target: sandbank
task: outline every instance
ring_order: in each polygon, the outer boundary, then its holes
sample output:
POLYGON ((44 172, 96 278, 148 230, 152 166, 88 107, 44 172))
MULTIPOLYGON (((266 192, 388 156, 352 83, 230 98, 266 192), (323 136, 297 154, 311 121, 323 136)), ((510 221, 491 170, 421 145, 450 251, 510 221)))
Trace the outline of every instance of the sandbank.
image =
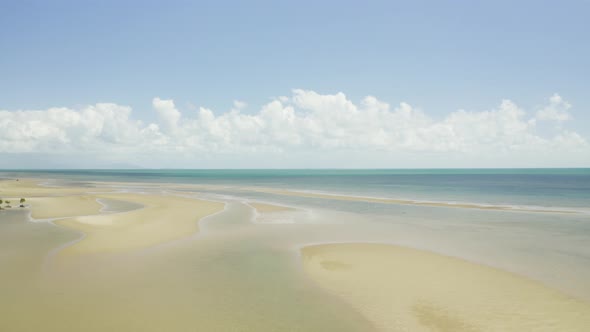
POLYGON ((109 194, 96 197, 129 202, 142 205, 143 208, 125 212, 76 217, 59 220, 56 224, 83 232, 86 236, 80 241, 62 250, 59 255, 67 255, 93 253, 111 253, 143 248, 178 239, 191 235, 198 231, 198 220, 206 216, 223 210, 224 204, 220 203, 174 196, 151 194, 109 194))
POLYGON ((97 202, 95 195, 91 194, 91 188, 72 187, 48 187, 41 185, 44 180, 22 179, 17 180, 13 179, 0 180, 0 196, 5 200, 10 200, 13 208, 18 207, 20 198, 26 198, 25 206, 31 209, 31 217, 35 219, 53 219, 85 215, 98 214, 103 206, 97 202))
POLYGON ((72 217, 77 216, 99 214, 103 206, 96 201, 96 197, 92 195, 78 195, 74 196, 48 197, 39 197, 29 198, 26 203, 31 209, 31 217, 35 219, 48 219, 72 217))
POLYGON ((383 331, 587 331, 590 324, 590 305, 562 294, 537 282, 511 273, 453 258, 423 251, 389 245, 356 243, 352 244, 326 244, 309 246, 302 249, 302 262, 304 271, 317 285, 344 300, 383 331))

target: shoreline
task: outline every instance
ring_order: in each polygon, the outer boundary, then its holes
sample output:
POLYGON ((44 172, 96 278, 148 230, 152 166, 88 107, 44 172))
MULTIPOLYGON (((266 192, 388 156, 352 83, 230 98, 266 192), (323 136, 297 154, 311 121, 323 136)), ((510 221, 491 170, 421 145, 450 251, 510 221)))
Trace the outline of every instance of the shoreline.
MULTIPOLYGON (((299 197, 358 202, 399 205, 432 207, 497 211, 521 213, 559 214, 572 215, 581 215, 590 214, 590 210, 582 209, 579 207, 556 207, 484 203, 476 202, 464 202, 408 199, 372 196, 353 195, 318 191, 307 191, 279 189, 264 187, 200 184, 192 184, 168 182, 142 182, 100 181, 92 180, 90 181, 79 181, 82 182, 92 184, 104 190, 111 190, 106 193, 116 192, 122 189, 118 187, 135 187, 134 189, 145 187, 152 189, 155 187, 165 186, 174 190, 180 189, 199 190, 233 190, 239 192, 247 192, 273 194, 275 195, 299 197)), ((69 181, 65 179, 19 178, 20 180, 29 181, 48 180, 61 181, 69 181)), ((72 188, 66 182, 66 186, 54 186, 45 188, 72 188)), ((80 189, 93 189, 91 187, 80 189)), ((6 178, 6 180, 15 180, 11 179, 6 178)))
POLYGON ((163 193, 123 193, 115 191, 92 194, 97 188, 59 187, 48 188, 43 185, 48 179, 22 180, 0 183, 3 193, 12 194, 16 193, 28 197, 27 201, 29 213, 28 218, 30 222, 46 221, 56 226, 80 233, 85 235, 59 250, 60 254, 75 247, 87 246, 86 242, 97 237, 103 236, 103 240, 94 241, 94 251, 110 251, 113 245, 112 238, 118 237, 116 248, 123 250, 153 245, 191 235, 199 230, 198 222, 208 215, 223 210, 223 203, 193 198, 181 197, 163 193), (106 206, 101 200, 119 201, 137 207, 124 211, 105 211, 106 206), (129 239, 121 235, 121 231, 127 231, 129 239), (47 189, 51 189, 50 196, 47 189), (170 219, 175 221, 166 223, 170 219), (108 233, 112 237, 105 237, 108 233))
POLYGON ((337 200, 345 201, 349 201, 373 203, 418 206, 449 208, 461 208, 466 209, 489 210, 512 212, 550 213, 561 214, 588 214, 590 211, 571 210, 561 209, 552 209, 540 206, 539 207, 508 205, 498 205, 481 203, 459 202, 431 201, 427 201, 407 199, 400 199, 379 197, 348 195, 331 193, 305 191, 287 190, 278 190, 270 188, 251 188, 247 190, 280 195, 337 200))

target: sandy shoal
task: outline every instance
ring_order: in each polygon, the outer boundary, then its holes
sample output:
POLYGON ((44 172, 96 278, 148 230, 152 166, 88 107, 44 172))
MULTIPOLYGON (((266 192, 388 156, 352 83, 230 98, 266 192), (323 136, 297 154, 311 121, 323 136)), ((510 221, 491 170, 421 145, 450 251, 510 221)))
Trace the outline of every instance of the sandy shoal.
POLYGON ((97 202, 95 196, 88 193, 92 188, 64 187, 47 187, 40 185, 41 180, 19 179, 19 182, 13 179, 0 181, 0 196, 5 200, 10 200, 13 208, 18 208, 20 198, 26 198, 25 206, 31 209, 31 216, 35 219, 45 219, 62 218, 83 215, 98 214, 103 206, 97 202))
POLYGON ((224 207, 223 203, 171 196, 151 194, 107 194, 96 197, 129 202, 142 205, 142 208, 126 212, 69 218, 57 221, 57 224, 83 232, 86 236, 80 241, 62 250, 59 255, 74 255, 90 253, 120 252, 148 247, 188 236, 198 231, 198 220, 208 215, 221 211, 224 207))
POLYGON ((254 208, 260 213, 285 212, 283 211, 293 211, 294 209, 289 207, 264 203, 255 202, 251 202, 247 204, 251 206, 254 208))
POLYGON ((102 205, 98 203, 95 196, 89 195, 78 195, 74 196, 48 197, 36 197, 28 199, 26 203, 28 204, 31 209, 31 216, 35 219, 40 219, 61 218, 88 215, 99 214, 102 207, 102 205))
POLYGON ((587 331, 590 324, 590 304, 570 298, 539 283, 507 272, 449 257, 422 251, 389 245, 356 243, 358 244, 328 244, 308 246, 302 249, 302 263, 305 272, 316 284, 346 301, 383 331, 581 331, 587 331))

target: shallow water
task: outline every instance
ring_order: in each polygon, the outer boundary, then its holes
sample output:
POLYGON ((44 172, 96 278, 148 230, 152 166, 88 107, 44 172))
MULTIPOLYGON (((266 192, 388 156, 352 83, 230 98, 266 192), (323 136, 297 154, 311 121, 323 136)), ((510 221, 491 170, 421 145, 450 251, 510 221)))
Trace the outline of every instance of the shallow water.
MULTIPOLYGON (((369 331, 374 329, 365 318, 337 298, 316 287, 301 271, 299 248, 309 244, 331 242, 373 242, 397 244, 462 258, 474 262, 496 267, 538 280, 570 295, 590 302, 590 218, 585 214, 515 212, 388 204, 299 197, 223 188, 192 189, 171 184, 158 184, 158 191, 227 202, 226 210, 200 221, 200 232, 188 238, 121 255, 100 255, 56 262, 51 251, 76 240, 80 234, 46 223, 28 223, 26 210, 0 211, 0 286, 3 296, 0 300, 0 310, 7 315, 0 322, 0 330, 18 331, 129 330, 156 331, 166 330, 265 331, 331 331, 369 331), (264 222, 256 223, 254 210, 244 203, 249 200, 275 203, 296 208, 293 212, 262 215, 264 222), (272 224, 273 217, 284 222, 272 224)), ((102 212, 128 211, 140 206, 110 199, 102 212)), ((584 181, 579 186, 581 194, 572 204, 578 206, 587 201, 584 181)), ((548 195, 537 199, 530 189, 527 198, 534 205, 545 205, 548 195)), ((556 179, 549 191, 558 197, 562 192, 556 179)), ((359 190, 347 185, 351 193, 362 194, 363 187, 355 182, 359 190)), ((130 191, 142 191, 142 183, 136 183, 130 191)), ((268 180, 262 180, 263 186, 271 186, 268 180)), ((569 183, 565 191, 575 192, 569 183)), ((297 185, 306 187, 308 179, 297 185)), ((87 182, 85 186, 103 186, 87 182)), ((153 190, 153 185, 146 185, 146 190, 153 190)), ((81 175, 74 179, 82 183, 81 175)))
POLYGON ((142 206, 139 204, 131 202, 127 202, 113 199, 102 198, 97 200, 100 204, 104 205, 100 212, 107 213, 113 213, 129 211, 141 208, 142 206))
POLYGON ((202 184, 220 185, 233 187, 256 186, 296 190, 327 192, 341 194, 450 202, 465 202, 506 205, 521 205, 587 208, 590 204, 590 168, 578 168, 576 169, 414 169, 340 170, 336 169, 314 170, 255 170, 71 170, 7 170, 0 172, 0 177, 36 177, 67 180, 69 184, 83 185, 87 181, 142 182, 163 183, 202 184))
POLYGON ((240 331, 367 331, 373 328, 363 317, 336 299, 311 285, 302 274, 292 250, 278 245, 272 232, 256 230, 260 226, 251 223, 252 209, 238 202, 230 204, 225 211, 209 218, 205 232, 183 240, 123 255, 93 257, 56 264, 47 264, 44 272, 40 268, 50 249, 73 240, 78 235, 47 223, 27 223, 25 213, 3 216, 0 225, 0 233, 13 238, 13 242, 4 242, 2 268, 2 284, 7 288, 0 302, 5 316, 0 322, 0 330, 46 331, 83 330, 90 331, 121 330, 160 331, 164 330, 179 331, 191 330, 240 331), (9 257, 7 249, 18 252, 17 256, 9 257))

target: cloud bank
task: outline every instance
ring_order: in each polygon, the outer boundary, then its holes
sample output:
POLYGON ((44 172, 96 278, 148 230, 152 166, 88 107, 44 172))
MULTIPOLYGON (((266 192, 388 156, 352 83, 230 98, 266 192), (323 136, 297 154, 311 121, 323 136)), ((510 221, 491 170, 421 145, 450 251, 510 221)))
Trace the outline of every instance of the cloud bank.
POLYGON ((0 159, 0 167, 22 166, 43 168, 43 165, 29 165, 35 157, 56 162, 62 167, 85 167, 130 164, 145 167, 371 167, 519 167, 590 166, 590 146, 586 138, 567 129, 566 123, 573 118, 569 112, 571 105, 557 94, 550 97, 546 105, 536 110, 525 111, 509 100, 503 100, 497 107, 484 111, 459 110, 436 119, 404 102, 393 106, 372 96, 366 97, 356 104, 342 93, 320 94, 314 91, 295 89, 291 95, 274 98, 257 111, 249 112, 246 102, 235 101, 231 110, 219 113, 203 107, 189 114, 181 112, 172 100, 153 98, 152 105, 160 120, 155 124, 133 119, 131 107, 108 103, 101 103, 75 109, 62 107, 43 110, 0 111, 0 159), (548 125, 553 127, 550 131, 539 129, 548 125))

